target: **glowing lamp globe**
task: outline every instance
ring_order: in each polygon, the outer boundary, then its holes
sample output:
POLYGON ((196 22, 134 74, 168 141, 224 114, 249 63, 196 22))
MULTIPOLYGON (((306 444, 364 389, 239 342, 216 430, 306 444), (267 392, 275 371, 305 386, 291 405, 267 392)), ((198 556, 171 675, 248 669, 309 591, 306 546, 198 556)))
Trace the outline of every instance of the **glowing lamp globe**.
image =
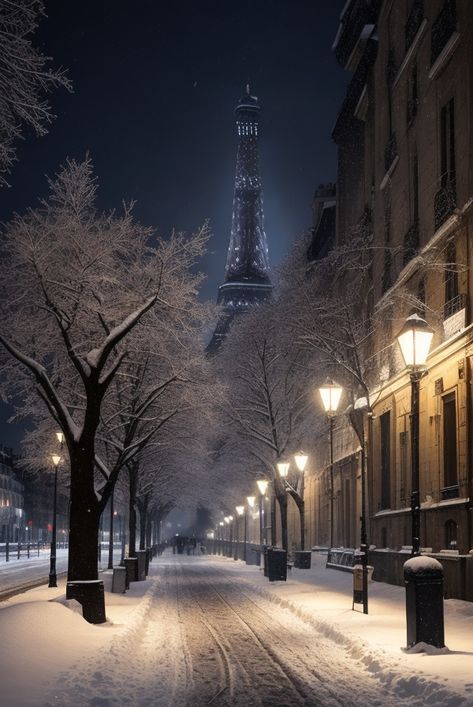
POLYGON ((236 511, 238 516, 243 516, 244 512, 244 506, 242 505, 238 505, 240 506, 236 506, 236 511))
POLYGON ((308 455, 301 451, 294 455, 294 459, 297 467, 299 471, 304 471, 305 468, 308 460, 308 455))
POLYGON ((257 483, 258 488, 261 495, 264 496, 266 492, 268 485, 268 481, 266 480, 258 480, 257 483))
POLYGON ((425 365, 430 348, 433 336, 433 331, 426 321, 416 314, 412 314, 406 321, 397 337, 403 358, 406 366, 413 369, 425 365))
POLYGON ((255 504, 255 497, 253 496, 247 496, 247 501, 248 505, 250 508, 254 508, 255 504))
POLYGON ((277 462, 277 467, 279 474, 281 478, 286 478, 288 475, 289 468, 290 466, 289 462, 277 462))
POLYGON ((329 378, 323 386, 319 387, 319 391, 325 412, 329 415, 334 415, 338 408, 341 396, 343 390, 342 387, 336 384, 332 381, 329 378))
POLYGON ((61 460, 61 457, 58 455, 55 454, 51 456, 54 467, 55 466, 58 466, 61 460))

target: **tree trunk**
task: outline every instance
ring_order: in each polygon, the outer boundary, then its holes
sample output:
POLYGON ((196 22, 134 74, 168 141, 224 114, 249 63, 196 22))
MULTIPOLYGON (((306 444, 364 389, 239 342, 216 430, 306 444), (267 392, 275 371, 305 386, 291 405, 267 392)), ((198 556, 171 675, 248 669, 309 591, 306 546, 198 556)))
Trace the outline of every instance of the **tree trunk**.
POLYGON ((129 551, 128 553, 129 557, 136 557, 136 481, 136 477, 133 469, 129 467, 128 469, 129 481, 129 551))
POLYGON ((144 550, 146 547, 146 532, 148 521, 148 504, 147 500, 141 500, 137 502, 140 519, 140 550, 144 550))
POLYGON ((98 580, 98 538, 100 515, 99 505, 94 490, 94 482, 93 463, 85 458, 75 455, 73 451, 70 455, 71 465, 70 510, 69 532, 68 581, 98 580))
POLYGON ((285 490, 282 494, 276 491, 276 497, 279 505, 280 511, 281 525, 282 545, 283 549, 288 550, 288 534, 287 511, 287 496, 285 490))

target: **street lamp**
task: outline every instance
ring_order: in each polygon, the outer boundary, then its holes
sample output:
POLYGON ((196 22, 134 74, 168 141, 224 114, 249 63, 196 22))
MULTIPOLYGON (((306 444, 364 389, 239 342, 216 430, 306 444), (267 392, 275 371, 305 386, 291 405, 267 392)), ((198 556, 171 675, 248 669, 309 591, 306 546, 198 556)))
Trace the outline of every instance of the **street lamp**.
POLYGON ((239 544, 239 519, 244 515, 245 511, 245 507, 242 505, 238 505, 236 508, 237 515, 236 522, 236 544, 234 554, 234 560, 239 560, 239 549, 240 551, 239 544))
POLYGON ((265 543, 266 538, 264 536, 264 498, 268 485, 269 481, 264 479, 262 480, 258 480, 257 484, 260 495, 259 500, 260 531, 260 561, 263 554, 263 546, 265 543))
POLYGON ((420 555, 420 500, 419 477, 419 397, 420 379, 425 373, 425 365, 432 341, 433 331, 426 321, 414 313, 408 317, 397 338, 406 367, 409 368, 411 387, 411 500, 412 536, 412 555, 420 555))
POLYGON ((61 446, 61 450, 62 450, 65 439, 64 433, 61 431, 57 431, 56 434, 56 436, 61 446))
POLYGON ((319 391, 324 409, 329 419, 330 443, 330 551, 333 546, 334 506, 333 473, 333 423, 339 404, 342 392, 342 387, 334 383, 330 378, 326 382, 323 386, 319 387, 319 391))
POLYGON ((304 496, 304 472, 308 459, 308 455, 301 451, 295 454, 294 458, 297 468, 301 473, 301 477, 294 486, 289 482, 288 477, 290 466, 290 462, 278 462, 276 465, 280 476, 283 480, 285 487, 290 493, 298 507, 300 520, 300 541, 301 551, 305 550, 305 519, 304 496))
MULTIPOLYGON (((244 522, 244 559, 247 563, 247 530, 248 526, 247 525, 248 511, 249 510, 245 509, 244 522)), ((255 496, 247 496, 246 501, 247 499, 247 505, 249 509, 253 510, 255 505, 255 496)), ((253 521, 252 523, 252 529, 253 527, 253 521)))
POLYGON ((52 533, 50 549, 50 567, 48 588, 57 587, 56 558, 56 532, 57 510, 57 481, 58 467, 62 457, 54 453, 51 458, 54 466, 54 486, 53 509, 53 514, 52 533))

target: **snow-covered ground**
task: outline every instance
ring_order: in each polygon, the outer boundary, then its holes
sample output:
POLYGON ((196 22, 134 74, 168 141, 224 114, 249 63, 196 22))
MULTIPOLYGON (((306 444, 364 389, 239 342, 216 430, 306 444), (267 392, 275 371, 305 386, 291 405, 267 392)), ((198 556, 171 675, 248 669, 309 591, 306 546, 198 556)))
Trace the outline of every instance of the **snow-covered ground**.
MULTIPOLYGON (((445 601, 446 653, 406 653, 405 594, 403 588, 371 582, 369 616, 352 610, 352 575, 324 568, 324 559, 314 554, 312 570, 292 570, 286 583, 268 583, 258 568, 225 558, 174 556, 169 554, 153 561, 149 580, 132 584, 126 595, 106 594, 108 623, 96 627, 63 604, 64 582, 56 589, 36 588, 0 604, 0 705, 4 707, 79 706, 110 707, 117 705, 143 706, 226 705, 364 705, 473 705, 473 604, 454 600, 445 601)), ((104 573, 106 587, 110 584, 111 573, 104 573)))

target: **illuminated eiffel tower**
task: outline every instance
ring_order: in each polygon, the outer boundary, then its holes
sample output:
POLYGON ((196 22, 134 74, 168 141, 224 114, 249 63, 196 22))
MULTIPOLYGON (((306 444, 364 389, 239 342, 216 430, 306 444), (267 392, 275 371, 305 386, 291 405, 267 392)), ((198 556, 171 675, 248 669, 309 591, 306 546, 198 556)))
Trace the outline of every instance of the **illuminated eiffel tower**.
POLYGON ((264 226, 264 221, 258 151, 258 126, 260 106, 256 97, 250 95, 250 89, 247 85, 246 93, 239 102, 235 110, 238 144, 231 232, 225 271, 225 281, 219 288, 217 303, 223 305, 223 310, 208 348, 209 353, 216 351, 222 342, 235 315, 247 310, 256 304, 270 298, 272 290, 269 274, 268 246, 264 226))

